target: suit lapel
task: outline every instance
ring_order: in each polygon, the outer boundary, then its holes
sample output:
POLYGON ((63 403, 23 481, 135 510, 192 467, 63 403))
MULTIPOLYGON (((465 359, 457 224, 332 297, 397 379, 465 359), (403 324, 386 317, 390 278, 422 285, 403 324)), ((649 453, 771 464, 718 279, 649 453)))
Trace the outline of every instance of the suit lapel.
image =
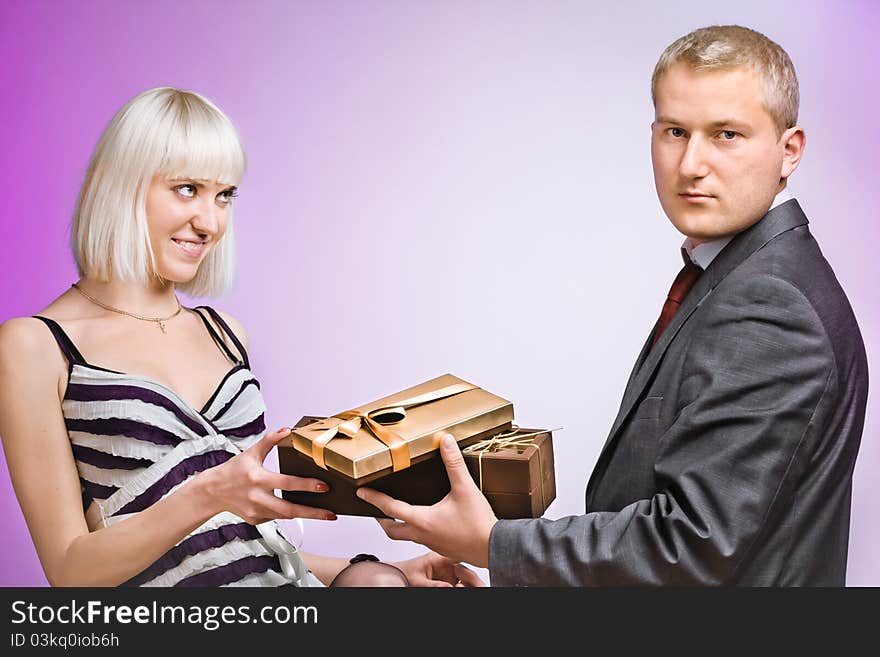
POLYGON ((622 427, 639 400, 668 348, 682 327, 702 303, 731 271, 775 237, 795 227, 809 223, 796 200, 790 200, 773 209, 761 220, 735 237, 715 258, 690 291, 676 314, 654 347, 650 348, 651 336, 647 341, 630 376, 620 408, 601 452, 588 486, 588 505, 590 491, 607 461, 609 451, 622 427))
POLYGON ((625 390, 628 390, 632 385, 637 375, 644 363, 650 352, 652 341, 657 322, 655 323, 644 344, 636 360, 636 362, 629 376, 625 390))

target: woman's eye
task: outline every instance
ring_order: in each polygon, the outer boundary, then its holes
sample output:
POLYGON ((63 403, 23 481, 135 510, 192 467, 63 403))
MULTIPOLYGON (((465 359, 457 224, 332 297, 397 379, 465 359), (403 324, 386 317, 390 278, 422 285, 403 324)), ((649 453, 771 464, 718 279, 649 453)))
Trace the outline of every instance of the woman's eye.
POLYGON ((196 193, 196 189, 195 185, 187 184, 176 186, 174 189, 178 194, 186 198, 191 198, 195 197, 196 193))
POLYGON ((220 203, 224 205, 228 204, 238 195, 236 189, 228 189, 230 190, 225 190, 217 195, 217 199, 220 203))

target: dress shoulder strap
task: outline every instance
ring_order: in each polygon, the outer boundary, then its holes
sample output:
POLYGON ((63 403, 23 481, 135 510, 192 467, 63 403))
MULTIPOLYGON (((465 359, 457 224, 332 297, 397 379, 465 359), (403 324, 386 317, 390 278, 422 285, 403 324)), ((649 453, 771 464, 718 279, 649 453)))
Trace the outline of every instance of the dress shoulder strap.
POLYGON ((86 365, 87 363, 69 337, 57 322, 49 318, 35 314, 34 318, 41 320, 49 327, 58 345, 68 362, 69 372, 74 364, 86 365))
POLYGON ((241 362, 232 352, 212 324, 200 310, 203 306, 192 309, 195 314, 197 314, 205 326, 215 343, 226 355, 230 361, 237 363, 241 362))
MULTIPOLYGON (((198 306, 197 309, 203 308, 211 315, 212 319, 216 322, 231 340, 240 354, 243 362, 244 366, 250 369, 249 359, 245 348, 235 334, 217 312, 211 306, 198 306)), ((225 348, 225 342, 221 341, 225 348)))

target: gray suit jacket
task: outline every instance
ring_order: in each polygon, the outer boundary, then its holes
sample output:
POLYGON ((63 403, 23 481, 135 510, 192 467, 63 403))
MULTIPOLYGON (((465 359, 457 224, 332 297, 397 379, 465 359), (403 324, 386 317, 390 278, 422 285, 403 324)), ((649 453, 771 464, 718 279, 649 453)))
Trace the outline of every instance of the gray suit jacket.
POLYGON ((647 341, 627 384, 620 409, 587 487, 585 514, 554 520, 500 520, 491 533, 489 567, 492 586, 634 585, 845 585, 853 469, 863 428, 868 379, 865 348, 849 302, 809 230, 807 218, 793 199, 771 210, 762 220, 733 239, 702 274, 653 350, 647 341))

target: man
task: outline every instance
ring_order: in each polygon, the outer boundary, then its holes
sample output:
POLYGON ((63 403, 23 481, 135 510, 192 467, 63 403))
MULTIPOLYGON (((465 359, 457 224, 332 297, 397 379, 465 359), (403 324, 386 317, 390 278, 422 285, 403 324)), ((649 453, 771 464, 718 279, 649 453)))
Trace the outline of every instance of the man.
POLYGON ((867 365, 863 343, 850 305, 809 230, 807 218, 785 187, 806 145, 804 130, 797 125, 798 85, 790 59, 779 46, 757 32, 736 26, 702 28, 672 43, 661 56, 653 76, 652 158, 657 192, 664 211, 686 239, 682 250, 685 264, 633 369, 620 409, 586 490, 586 514, 557 520, 498 520, 468 475, 454 441, 445 440, 441 449, 452 484, 451 494, 433 507, 413 507, 364 488, 359 494, 397 520, 379 520, 390 538, 415 540, 451 558, 488 567, 492 585, 845 585, 852 475, 862 431, 867 393, 867 365))

